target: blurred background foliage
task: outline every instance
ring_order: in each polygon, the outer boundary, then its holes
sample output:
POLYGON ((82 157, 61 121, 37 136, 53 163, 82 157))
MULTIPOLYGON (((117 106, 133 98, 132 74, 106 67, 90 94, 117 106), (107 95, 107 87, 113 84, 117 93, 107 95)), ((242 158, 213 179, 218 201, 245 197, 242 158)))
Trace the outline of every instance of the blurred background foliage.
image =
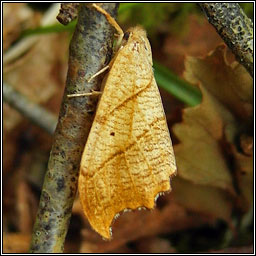
POLYGON ((189 14, 201 12, 196 4, 192 3, 180 4, 182 3, 159 3, 155 4, 131 3, 124 3, 120 5, 118 19, 121 24, 125 24, 127 26, 134 26, 140 24, 147 30, 150 38, 154 39, 154 35, 160 31, 171 31, 178 34, 181 33, 185 33, 186 18, 189 14))
MULTIPOLYGON (((159 27, 177 33, 184 33, 184 26, 185 28, 187 23, 186 21, 188 16, 194 13, 197 15, 203 15, 198 5, 194 3, 152 3, 154 4, 146 3, 121 3, 119 8, 118 19, 121 23, 128 24, 129 26, 133 26, 137 24, 143 25, 149 33, 150 36, 154 34, 159 27)), ((253 3, 239 3, 249 18, 253 19, 253 3)))
MULTIPOLYGON (((170 34, 171 33, 174 37, 182 39, 188 32, 189 26, 188 17, 194 14, 197 18, 199 23, 203 21, 199 17, 205 17, 198 5, 194 3, 121 3, 118 12, 118 21, 123 29, 125 30, 132 26, 139 24, 145 28, 148 34, 151 43, 157 47, 163 47, 163 40, 159 39, 162 35, 170 34)), ((165 90, 184 103, 189 106, 194 106, 201 102, 201 96, 199 91, 195 87, 191 88, 189 84, 177 77, 170 67, 167 69, 161 64, 156 61, 154 63, 156 79, 159 86, 164 88, 165 90)), ((58 33, 69 30, 72 35, 77 21, 75 20, 66 26, 58 23, 54 25, 47 26, 24 30, 21 36, 24 37, 39 34, 58 33)), ((248 16, 253 20, 253 3, 241 3, 240 5, 248 16)), ((31 3, 30 6, 38 10, 44 10, 49 7, 49 4, 43 3, 39 4, 31 3)), ((156 49, 154 49, 153 56, 155 55, 156 49)))

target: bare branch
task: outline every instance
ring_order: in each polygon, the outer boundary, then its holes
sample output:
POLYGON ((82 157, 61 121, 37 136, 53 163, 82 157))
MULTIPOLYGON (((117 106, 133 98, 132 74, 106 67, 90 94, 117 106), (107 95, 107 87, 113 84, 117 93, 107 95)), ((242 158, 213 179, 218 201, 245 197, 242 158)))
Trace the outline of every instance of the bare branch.
POLYGON ((225 42, 235 55, 238 61, 247 69, 249 73, 253 76, 253 25, 252 21, 248 18, 241 8, 238 3, 201 3, 199 5, 205 13, 207 17, 209 22, 213 25, 219 34, 225 42))
MULTIPOLYGON (((54 140, 48 164, 48 169, 46 173, 40 200, 39 208, 33 232, 30 252, 35 253, 58 253, 63 252, 65 238, 69 224, 73 202, 77 191, 77 181, 81 156, 93 119, 93 115, 96 108, 97 97, 84 97, 68 98, 67 94, 96 91, 99 89, 99 76, 90 83, 87 82, 88 79, 106 65, 109 60, 108 57, 112 48, 112 41, 114 32, 112 26, 107 22, 106 18, 88 4, 81 4, 76 28, 70 46, 69 67, 64 95, 57 127, 54 136, 54 140)), ((101 6, 108 11, 114 18, 117 13, 118 3, 106 3, 101 6)))

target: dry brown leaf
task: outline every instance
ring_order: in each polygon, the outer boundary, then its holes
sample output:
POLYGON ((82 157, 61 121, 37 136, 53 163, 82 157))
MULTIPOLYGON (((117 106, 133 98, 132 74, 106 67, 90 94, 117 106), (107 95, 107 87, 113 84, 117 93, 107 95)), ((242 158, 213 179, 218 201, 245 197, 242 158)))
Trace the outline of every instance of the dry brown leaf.
POLYGON ((63 86, 64 82, 66 67, 64 69, 61 65, 66 64, 66 60, 65 56, 68 42, 66 34, 59 34, 55 35, 48 35, 42 36, 35 46, 28 51, 24 56, 15 62, 12 66, 6 67, 5 76, 5 82, 11 85, 36 103, 46 102, 56 91, 61 86, 63 86), (61 45, 58 41, 62 41, 61 45))
POLYGON ((137 253, 154 253, 158 254, 163 253, 161 254, 168 253, 176 253, 176 250, 171 246, 170 241, 166 238, 151 237, 148 237, 141 239, 138 241, 135 249, 137 253))
POLYGON ((31 235, 29 234, 14 233, 10 233, 8 234, 4 233, 3 236, 3 252, 6 253, 27 253, 29 249, 29 245, 31 237, 31 235))
MULTIPOLYGON (((57 114, 58 112, 62 95, 60 91, 64 85, 65 78, 66 64, 65 54, 68 41, 66 34, 61 34, 57 35, 50 35, 42 36, 40 41, 25 55, 18 60, 15 64, 4 76, 6 82, 33 101, 39 104, 46 104, 54 97, 54 103, 51 107, 57 114), (62 44, 58 44, 61 39, 62 44)), ((4 146, 3 148, 5 156, 4 161, 4 171, 7 171, 8 167, 15 161, 16 155, 15 151, 18 149, 17 143, 18 133, 21 134, 25 132, 22 129, 28 130, 28 127, 21 126, 20 129, 16 126, 21 123, 25 118, 17 111, 6 104, 4 104, 3 109, 4 117, 3 126, 4 146), (16 132, 14 128, 21 130, 16 132)))
MULTIPOLYGON (((206 57, 201 59, 192 57, 187 58, 185 65, 186 69, 184 75, 187 80, 192 83, 198 84, 202 94, 202 103, 195 107, 185 109, 183 115, 183 121, 175 125, 173 131, 181 142, 174 147, 178 170, 179 177, 183 179, 182 183, 178 180, 173 182, 175 188, 175 182, 179 186, 174 189, 177 200, 181 202, 189 208, 211 214, 216 217, 220 217, 227 220, 231 212, 233 201, 228 199, 230 193, 234 196, 240 196, 240 194, 246 198, 247 202, 240 199, 241 205, 245 206, 251 201, 252 193, 252 157, 248 153, 240 152, 239 148, 238 137, 245 132, 251 131, 253 102, 253 86, 251 77, 248 73, 241 65, 236 62, 229 64, 226 59, 225 50, 225 46, 221 45, 206 57), (235 177, 241 191, 235 191, 233 185, 235 177), (227 190, 229 194, 225 194, 227 190)), ((245 142, 244 148, 248 145, 245 151, 248 152, 252 145, 245 142)))
MULTIPOLYGON (((48 102, 54 95, 58 95, 55 98, 55 106, 56 112, 58 112, 61 96, 59 92, 64 85, 66 66, 66 59, 65 59, 68 40, 66 34, 60 34, 56 35, 50 35, 42 36, 40 40, 28 53, 15 62, 13 66, 9 68, 4 74, 5 82, 9 84, 34 102, 40 104, 48 102), (58 43, 62 40, 62 44, 58 43)), ((22 116, 15 110, 4 105, 4 127, 4 131, 9 131, 15 127, 22 119, 22 116)))
POLYGON ((253 244, 251 245, 240 247, 234 247, 226 248, 219 250, 213 250, 205 252, 205 254, 226 255, 231 254, 236 255, 234 254, 240 255, 244 255, 251 254, 253 255, 255 251, 253 244))
POLYGON ((226 57, 226 49, 225 45, 220 45, 216 50, 211 53, 205 58, 201 59, 192 57, 188 57, 185 63, 185 69, 184 75, 185 79, 194 84, 201 83, 204 88, 208 90, 210 94, 218 100, 219 104, 223 105, 237 118, 246 122, 252 117, 253 88, 252 79, 243 66, 236 62, 233 62, 230 66, 227 62, 226 57))
POLYGON ((237 181, 237 183, 239 187, 241 197, 238 198, 239 207, 243 209, 244 211, 248 211, 253 203, 253 184, 254 180, 253 165, 253 156, 248 156, 239 152, 235 146, 232 146, 232 151, 234 158, 234 167, 236 172, 235 177, 237 181))
POLYGON ((253 166, 253 161, 252 154, 248 156, 248 151, 252 152, 252 141, 253 106, 253 80, 243 66, 234 61, 231 65, 227 64, 225 46, 220 46, 210 55, 202 60, 189 59, 186 65, 190 67, 185 73, 185 77, 192 82, 196 83, 200 82, 220 103, 223 106, 230 111, 236 121, 236 124, 223 119, 223 123, 225 123, 225 128, 224 132, 226 141, 229 145, 232 156, 234 160, 233 166, 234 168, 231 172, 236 172, 236 179, 242 194, 248 202, 243 204, 248 206, 248 205, 252 200, 253 178, 252 180, 253 166), (248 138, 251 140, 251 144, 248 145, 249 149, 244 149, 245 152, 239 152, 243 149, 243 145, 248 142, 241 141, 241 138, 248 138), (240 135, 240 146, 237 138, 240 135), (197 70, 201 70, 201 72, 197 72, 197 70), (245 134, 249 132, 249 136, 245 134))
POLYGON ((33 196, 32 192, 30 188, 26 182, 21 177, 21 181, 18 184, 17 190, 16 193, 17 200, 16 201, 17 207, 16 205, 17 215, 17 226, 19 231, 24 234, 24 233, 27 234, 31 232, 31 229, 33 225, 33 220, 32 216, 34 216, 36 212, 31 212, 34 205, 35 204, 37 203, 33 196))
POLYGON ((3 50, 6 51, 9 47, 20 35, 23 30, 27 28, 32 26, 35 21, 33 12, 28 6, 26 3, 3 3, 2 8, 3 6, 3 50))
POLYGON ((241 209, 245 212, 249 210, 253 202, 253 180, 254 182, 253 175, 253 145, 252 119, 248 117, 248 120, 241 121, 240 126, 241 131, 239 136, 237 135, 237 130, 231 127, 226 127, 225 134, 226 132, 226 138, 230 145, 230 153, 232 156, 233 161, 232 163, 234 175, 234 180, 235 178, 239 189, 238 205, 241 209), (236 138, 240 136, 239 140, 236 138), (249 135, 245 133, 251 134, 249 135))
POLYGON ((171 200, 172 194, 165 195, 164 198, 168 200, 167 204, 163 208, 159 209, 158 207, 152 211, 131 211, 121 215, 113 224, 113 228, 115 235, 111 241, 103 241, 100 236, 91 230, 88 224, 85 223, 86 228, 83 229, 82 234, 83 238, 80 251, 82 253, 96 253, 110 252, 131 241, 135 241, 140 238, 151 236, 156 236, 159 234, 171 233, 180 230, 188 228, 198 227, 203 224, 213 222, 206 216, 202 216, 189 212, 180 205, 171 200))
POLYGON ((200 214, 208 216, 213 219, 216 218, 220 218, 230 223, 230 219, 232 210, 232 198, 222 190, 218 188, 213 187, 204 185, 197 185, 183 179, 177 177, 172 181, 173 189, 173 193, 175 200, 178 203, 184 206, 188 209, 192 211, 200 213, 200 214))
POLYGON ((221 147, 221 141, 223 138, 224 128, 226 123, 235 123, 234 119, 229 111, 222 107, 216 99, 210 95, 208 91, 204 87, 200 86, 203 96, 203 100, 201 104, 195 107, 185 109, 183 115, 183 122, 175 125, 173 129, 175 134, 181 141, 181 143, 175 146, 175 152, 177 164, 179 171, 179 176, 190 181, 195 184, 204 185, 208 185, 234 192, 231 175, 228 164, 224 156, 221 147))
MULTIPOLYGON (((83 222, 81 235, 82 237, 80 253, 105 253, 114 251, 119 252, 119 248, 128 243, 149 236, 156 237, 161 234, 171 233, 189 228, 195 228, 207 223, 212 224, 213 222, 212 216, 206 214, 200 215, 198 212, 194 213, 189 209, 185 209, 180 202, 176 203, 173 199, 173 191, 158 199, 157 206, 153 211, 144 211, 146 210, 126 212, 125 214, 121 214, 119 218, 113 223, 113 228, 115 235, 111 241, 103 241, 99 235, 91 229, 87 219, 84 216, 78 198, 75 202, 73 208, 73 215, 80 216, 83 222)), ((73 235, 77 238, 77 232, 73 235)))
POLYGON ((163 45, 163 55, 162 62, 177 74, 181 74, 184 70, 184 59, 187 55, 196 57, 205 55, 212 49, 213 49, 222 42, 221 38, 216 32, 213 26, 206 20, 204 16, 200 16, 193 14, 187 17, 186 23, 187 25, 185 31, 183 31, 181 35, 177 36, 177 33, 173 34, 168 34, 166 39, 163 45), (168 58, 165 57, 168 56, 168 58))

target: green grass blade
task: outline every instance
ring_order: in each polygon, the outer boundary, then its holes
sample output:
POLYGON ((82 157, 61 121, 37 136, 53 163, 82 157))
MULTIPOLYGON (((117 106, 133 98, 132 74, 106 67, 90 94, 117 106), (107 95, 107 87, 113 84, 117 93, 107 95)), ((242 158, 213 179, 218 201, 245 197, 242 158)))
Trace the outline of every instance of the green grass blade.
POLYGON ((194 106, 198 105, 201 101, 202 96, 198 88, 189 84, 172 73, 169 69, 154 61, 154 72, 156 81, 159 86, 164 89, 175 97, 183 102, 189 106, 194 106))
POLYGON ((76 23, 77 21, 75 20, 69 23, 69 24, 65 26, 61 24, 55 24, 47 26, 39 27, 38 27, 34 29, 30 29, 26 30, 22 33, 22 37, 27 37, 27 36, 43 34, 54 33, 58 33, 66 31, 72 31, 75 29, 76 23))

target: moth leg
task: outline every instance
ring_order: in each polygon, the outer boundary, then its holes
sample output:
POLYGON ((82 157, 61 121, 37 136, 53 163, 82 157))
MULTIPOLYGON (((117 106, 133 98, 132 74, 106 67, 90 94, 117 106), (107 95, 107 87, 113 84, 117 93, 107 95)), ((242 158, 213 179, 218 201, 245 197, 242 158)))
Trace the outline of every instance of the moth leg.
POLYGON ((104 15, 105 15, 106 18, 111 25, 115 28, 118 33, 118 37, 115 48, 115 51, 120 48, 121 44, 124 34, 123 30, 121 28, 113 17, 107 12, 102 8, 99 6, 95 4, 92 4, 92 5, 96 10, 104 15))
POLYGON ((69 98, 77 97, 92 96, 97 96, 102 94, 102 93, 101 91, 97 91, 91 90, 93 91, 88 93, 84 93, 70 94, 66 96, 69 98))
POLYGON ((88 79, 88 83, 90 83, 92 79, 96 77, 101 74, 108 69, 109 69, 110 66, 108 65, 106 66, 93 75, 88 79))

